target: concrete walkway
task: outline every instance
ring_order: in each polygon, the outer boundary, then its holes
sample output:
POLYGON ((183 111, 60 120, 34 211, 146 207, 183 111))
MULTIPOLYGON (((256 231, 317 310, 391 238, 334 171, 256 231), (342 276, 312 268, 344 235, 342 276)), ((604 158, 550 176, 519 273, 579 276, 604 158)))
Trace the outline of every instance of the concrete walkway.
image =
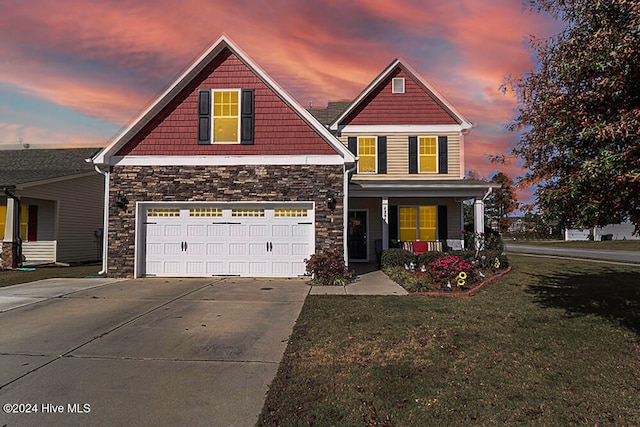
POLYGON ((390 279, 380 270, 369 271, 359 274, 357 280, 353 283, 343 286, 312 286, 310 295, 407 295, 408 293, 404 288, 390 279))

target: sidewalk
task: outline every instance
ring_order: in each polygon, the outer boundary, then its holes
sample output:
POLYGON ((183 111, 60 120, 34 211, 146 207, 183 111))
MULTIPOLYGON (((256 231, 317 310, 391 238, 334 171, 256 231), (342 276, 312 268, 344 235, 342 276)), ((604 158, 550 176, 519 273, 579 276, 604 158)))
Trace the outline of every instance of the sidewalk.
POLYGON ((355 282, 344 286, 312 286, 309 295, 407 295, 408 293, 405 289, 390 279, 380 270, 374 270, 365 272, 359 274, 355 282))

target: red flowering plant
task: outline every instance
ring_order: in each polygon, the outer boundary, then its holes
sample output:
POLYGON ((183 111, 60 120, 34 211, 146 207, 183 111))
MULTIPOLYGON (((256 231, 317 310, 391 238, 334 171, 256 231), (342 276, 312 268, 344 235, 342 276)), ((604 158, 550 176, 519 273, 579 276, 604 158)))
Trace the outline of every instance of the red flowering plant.
POLYGON ((464 288, 464 286, 473 282, 475 278, 474 275, 473 266, 458 256, 448 255, 431 263, 430 266, 432 274, 437 283, 440 283, 443 288, 447 289, 460 288, 464 288))
POLYGON ((307 260, 305 260, 306 266, 306 273, 312 275, 314 283, 324 285, 330 285, 343 286, 353 279, 354 273, 346 267, 342 253, 336 250, 330 249, 326 249, 321 252, 314 254, 307 260))

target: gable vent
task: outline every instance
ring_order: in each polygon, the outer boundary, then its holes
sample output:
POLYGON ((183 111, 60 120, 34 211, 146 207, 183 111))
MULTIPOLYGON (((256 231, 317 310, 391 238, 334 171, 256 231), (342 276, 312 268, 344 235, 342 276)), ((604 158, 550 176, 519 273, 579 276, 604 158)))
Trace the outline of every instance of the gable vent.
POLYGON ((392 81, 392 93, 405 93, 405 79, 403 78, 393 78, 392 81))

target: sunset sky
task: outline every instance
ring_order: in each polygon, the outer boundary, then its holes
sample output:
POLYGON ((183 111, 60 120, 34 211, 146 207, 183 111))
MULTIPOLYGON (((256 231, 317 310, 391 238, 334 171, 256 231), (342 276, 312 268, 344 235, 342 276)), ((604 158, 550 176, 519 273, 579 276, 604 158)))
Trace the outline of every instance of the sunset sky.
MULTIPOLYGON (((515 98, 498 90, 506 76, 530 71, 534 65, 526 41, 529 35, 546 36, 558 31, 558 23, 531 11, 519 0, 260 0, 107 0, 32 0, 24 2, 0 0, 0 148, 15 147, 18 140, 39 147, 103 146, 224 32, 303 105, 325 105, 328 100, 352 99, 395 58, 402 58, 443 94, 459 110, 476 125, 466 140, 466 169, 476 169, 485 177, 497 169, 486 161, 487 155, 507 151, 516 138, 503 127, 514 117, 515 98)), ((518 161, 499 168, 513 175, 518 173, 518 161)))

